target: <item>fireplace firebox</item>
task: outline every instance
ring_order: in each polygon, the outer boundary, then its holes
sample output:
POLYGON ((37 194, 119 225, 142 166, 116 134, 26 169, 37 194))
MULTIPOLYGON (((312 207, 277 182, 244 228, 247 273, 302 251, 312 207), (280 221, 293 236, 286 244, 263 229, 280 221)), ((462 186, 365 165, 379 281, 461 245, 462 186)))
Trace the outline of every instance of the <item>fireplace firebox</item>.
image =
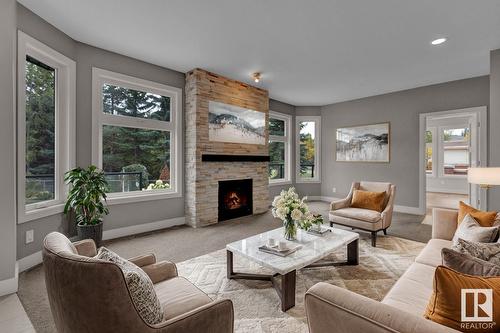
POLYGON ((219 181, 219 189, 218 212, 218 220, 221 221, 243 216, 250 215, 253 213, 252 193, 253 187, 253 183, 252 179, 244 179, 240 180, 235 180, 219 181))

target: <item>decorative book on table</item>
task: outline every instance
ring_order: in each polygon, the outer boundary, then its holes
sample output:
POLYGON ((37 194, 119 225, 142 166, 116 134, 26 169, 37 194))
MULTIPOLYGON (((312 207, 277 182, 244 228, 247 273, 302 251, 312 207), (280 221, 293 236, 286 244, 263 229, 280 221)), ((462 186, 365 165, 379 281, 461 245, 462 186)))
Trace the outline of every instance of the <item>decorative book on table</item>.
POLYGON ((333 231, 329 228, 324 228, 322 226, 320 230, 318 230, 314 228, 311 228, 306 232, 313 235, 322 236, 324 234, 328 232, 332 232, 333 231))
POLYGON ((258 248, 260 251, 276 255, 281 257, 285 257, 295 252, 301 248, 303 246, 299 245, 295 245, 287 248, 283 250, 278 250, 277 246, 271 247, 267 245, 263 245, 258 248))

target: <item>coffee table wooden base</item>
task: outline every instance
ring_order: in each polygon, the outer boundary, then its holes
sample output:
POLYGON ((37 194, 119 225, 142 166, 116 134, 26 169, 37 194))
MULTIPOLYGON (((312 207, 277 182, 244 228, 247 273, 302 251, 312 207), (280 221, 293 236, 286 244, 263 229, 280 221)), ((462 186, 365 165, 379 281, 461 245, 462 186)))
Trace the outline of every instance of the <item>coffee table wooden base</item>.
MULTIPOLYGON (((283 275, 277 273, 273 275, 258 274, 234 272, 233 257, 233 253, 227 249, 227 279, 234 279, 259 280, 270 281, 281 300, 281 308, 283 312, 295 306, 296 274, 296 269, 283 275)), ((347 245, 347 261, 343 262, 319 261, 304 268, 311 268, 329 266, 358 265, 359 259, 359 254, 358 241, 357 239, 347 245)))
POLYGON ((277 273, 273 275, 257 274, 233 272, 233 253, 227 249, 227 278, 232 279, 262 280, 271 282, 281 301, 281 308, 283 312, 295 306, 296 271, 294 270, 284 275, 279 274, 277 273))

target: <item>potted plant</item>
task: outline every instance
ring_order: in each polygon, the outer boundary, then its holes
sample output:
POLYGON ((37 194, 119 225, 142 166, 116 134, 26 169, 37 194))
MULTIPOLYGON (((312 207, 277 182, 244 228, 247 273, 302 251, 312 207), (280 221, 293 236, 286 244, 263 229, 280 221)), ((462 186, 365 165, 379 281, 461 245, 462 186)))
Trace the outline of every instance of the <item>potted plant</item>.
POLYGON ((77 232, 80 239, 93 239, 98 247, 102 239, 102 216, 106 215, 110 212, 106 206, 106 193, 108 189, 108 185, 103 172, 93 165, 85 169, 80 167, 72 169, 65 174, 65 182, 71 185, 64 208, 64 212, 67 216, 71 211, 73 213, 77 224, 77 232))

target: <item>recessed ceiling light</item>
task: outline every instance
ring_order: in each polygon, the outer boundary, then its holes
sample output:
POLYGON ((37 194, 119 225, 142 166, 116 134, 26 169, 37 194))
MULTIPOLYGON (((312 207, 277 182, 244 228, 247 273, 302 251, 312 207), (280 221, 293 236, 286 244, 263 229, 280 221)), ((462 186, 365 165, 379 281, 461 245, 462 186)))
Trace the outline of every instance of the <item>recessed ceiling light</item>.
POLYGON ((261 77, 261 73, 257 72, 256 72, 252 74, 252 78, 253 78, 255 83, 261 82, 260 81, 261 77))
POLYGON ((434 40, 430 43, 433 45, 439 45, 447 41, 447 38, 439 38, 434 40))

